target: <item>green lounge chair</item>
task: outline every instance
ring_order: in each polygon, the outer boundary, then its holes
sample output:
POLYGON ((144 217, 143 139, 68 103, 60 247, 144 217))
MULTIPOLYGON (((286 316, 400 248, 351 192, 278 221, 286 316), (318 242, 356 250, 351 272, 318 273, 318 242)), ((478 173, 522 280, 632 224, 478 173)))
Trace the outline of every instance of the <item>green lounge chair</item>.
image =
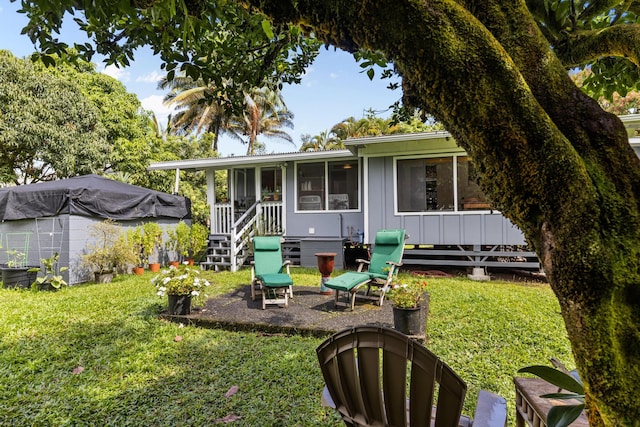
POLYGON ((378 300, 381 307, 386 293, 389 289, 392 281, 402 263, 405 237, 405 229, 396 230, 379 230, 376 234, 373 251, 370 261, 358 259, 359 266, 356 272, 347 272, 329 280, 325 283, 326 287, 335 290, 335 302, 337 306, 340 291, 345 292, 350 296, 350 308, 354 309, 356 294, 361 287, 367 286, 366 296, 370 294, 372 287, 376 287, 379 292, 378 300), (368 265, 368 270, 363 272, 365 265, 368 265))
POLYGON ((472 427, 505 427, 507 419, 507 407, 505 399, 487 391, 480 390, 473 422, 470 418, 461 414, 467 387, 463 380, 448 366, 421 344, 396 330, 382 327, 359 326, 336 333, 321 344, 316 351, 326 386, 323 391, 322 404, 338 411, 346 425, 355 426, 472 427))
POLYGON ((252 300, 255 300, 257 294, 262 293, 262 309, 265 309, 267 304, 282 305, 288 309, 288 297, 294 298, 292 289, 293 281, 290 275, 289 267, 290 261, 282 261, 281 237, 277 236, 262 236, 253 238, 254 254, 254 259, 251 272, 251 294, 252 300))

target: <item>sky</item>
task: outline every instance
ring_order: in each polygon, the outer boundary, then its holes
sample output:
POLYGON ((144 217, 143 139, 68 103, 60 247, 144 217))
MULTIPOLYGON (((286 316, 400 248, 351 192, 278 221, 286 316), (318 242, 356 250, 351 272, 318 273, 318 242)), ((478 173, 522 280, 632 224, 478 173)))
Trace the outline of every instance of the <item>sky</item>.
MULTIPOLYGON (((399 90, 392 91, 386 88, 390 80, 369 79, 349 53, 322 48, 319 56, 307 71, 299 85, 286 85, 283 90, 284 101, 294 116, 294 129, 284 129, 292 136, 295 146, 285 141, 271 138, 259 138, 266 146, 267 152, 284 152, 297 151, 300 147, 302 134, 316 135, 349 117, 363 118, 367 110, 379 111, 382 118, 390 114, 389 107, 402 96, 399 90)), ((153 111, 163 124, 171 110, 162 104, 164 92, 157 89, 157 83, 163 77, 160 60, 147 49, 138 50, 132 65, 126 68, 106 67, 94 56, 98 71, 103 72, 121 81, 130 93, 135 93, 145 109, 153 111)), ((20 34, 28 19, 17 12, 20 3, 0 0, 0 49, 11 51, 16 57, 24 57, 36 50, 28 37, 20 34)), ((222 136, 219 145, 221 156, 246 154, 246 145, 222 136)), ((84 42, 86 38, 75 28, 75 23, 69 20, 62 29, 61 40, 68 42, 84 42)))

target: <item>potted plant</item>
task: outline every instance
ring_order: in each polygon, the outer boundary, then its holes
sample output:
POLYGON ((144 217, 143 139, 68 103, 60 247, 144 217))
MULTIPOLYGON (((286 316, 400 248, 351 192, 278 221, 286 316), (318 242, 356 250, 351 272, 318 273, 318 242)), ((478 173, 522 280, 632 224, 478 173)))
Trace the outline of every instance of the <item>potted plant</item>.
POLYGON ((132 248, 125 237, 120 226, 112 220, 108 220, 93 224, 89 228, 89 233, 92 238, 92 242, 87 248, 87 252, 83 258, 84 264, 88 266, 94 274, 96 283, 105 283, 110 282, 117 271, 125 271, 128 266, 137 262, 132 248))
POLYGON ((262 200, 264 201, 268 201, 272 198, 271 197, 272 192, 270 188, 266 187, 264 188, 263 188, 261 193, 262 195, 262 200))
POLYGON ((191 230, 190 231, 190 226, 183 221, 180 221, 176 226, 168 230, 168 236, 166 249, 169 254, 175 254, 175 259, 170 258, 170 264, 178 265, 185 260, 188 255, 189 238, 191 230))
POLYGON ((34 281, 37 275, 37 271, 34 271, 34 267, 27 266, 27 255, 25 252, 17 250, 7 250, 7 263, 2 269, 2 273, 1 275, 4 288, 14 288, 19 287, 28 288, 34 281))
POLYGON ((558 387, 558 392, 549 394, 544 394, 539 397, 568 402, 562 405, 555 405, 548 411, 546 423, 548 427, 564 427, 569 425, 579 417, 585 408, 585 393, 583 383, 576 370, 568 371, 562 363, 556 359, 552 358, 551 361, 555 368, 543 365, 535 365, 522 368, 517 373, 530 373, 558 387))
POLYGON ((146 259, 150 270, 156 272, 160 270, 159 253, 163 243, 163 231, 161 226, 154 222, 147 222, 143 224, 142 249, 146 255, 146 259), (156 257, 155 262, 151 262, 152 256, 154 253, 156 257))
POLYGON ((280 186, 276 186, 274 189, 274 192, 273 197, 274 201, 278 201, 280 198, 281 192, 281 188, 280 186))
POLYGON ((394 286, 389 292, 389 298, 392 302, 393 308, 394 328, 410 336, 425 336, 426 318, 429 308, 429 294, 427 291, 427 282, 423 279, 412 279, 408 283, 394 286))
POLYGON ((131 246, 134 254, 134 266, 133 270, 134 274, 141 275, 144 273, 144 267, 147 262, 147 256, 145 253, 143 243, 143 229, 141 225, 136 227, 128 230, 127 235, 127 240, 131 246))
POLYGON ((194 260, 206 247, 208 243, 209 235, 209 229, 205 226, 198 223, 194 223, 190 228, 189 238, 186 247, 187 257, 190 265, 194 265, 194 260))
MULTIPOLYGON (((58 289, 68 284, 60 273, 68 270, 68 267, 58 267, 59 253, 55 252, 50 258, 42 258, 41 262, 44 267, 45 276, 37 277, 31 286, 35 290, 51 290, 58 289)), ((29 270, 37 273, 41 271, 41 268, 37 267, 29 270)))
POLYGON ((157 275, 151 279, 151 283, 156 287, 158 296, 168 295, 168 313, 171 315, 183 315, 190 314, 191 310, 191 301, 193 297, 199 296, 202 290, 206 287, 210 285, 208 281, 199 277, 200 273, 199 269, 184 264, 177 267, 173 266, 163 270, 157 275))

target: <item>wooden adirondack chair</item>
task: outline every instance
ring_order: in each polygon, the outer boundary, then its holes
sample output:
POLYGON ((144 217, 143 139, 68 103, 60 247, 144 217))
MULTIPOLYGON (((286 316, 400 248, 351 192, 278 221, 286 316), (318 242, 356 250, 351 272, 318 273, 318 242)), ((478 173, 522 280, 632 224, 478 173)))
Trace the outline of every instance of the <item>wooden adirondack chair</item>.
POLYGON ((266 309, 266 304, 283 305, 288 309, 288 297, 294 298, 292 289, 293 281, 290 275, 289 264, 288 260, 283 262, 281 244, 281 237, 277 236, 258 236, 253 238, 254 254, 254 259, 251 272, 251 292, 252 300, 255 300, 256 294, 262 294, 262 310, 266 309))
POLYGON ((347 426, 419 426, 452 427, 462 426, 471 427, 505 427, 507 419, 506 399, 481 389, 473 421, 468 417, 461 415, 466 392, 466 384, 444 363, 418 342, 395 330, 382 327, 359 326, 336 333, 321 344, 316 351, 326 385, 323 394, 323 404, 338 410, 347 426))
POLYGON ((347 272, 327 281, 324 286, 335 290, 335 304, 339 302, 339 292, 346 292, 350 297, 350 309, 354 309, 356 294, 361 287, 367 286, 366 296, 370 293, 372 287, 376 287, 379 292, 379 305, 383 304, 385 294, 389 289, 392 281, 402 263, 405 237, 405 230, 400 229, 396 230, 379 230, 376 234, 371 261, 358 259, 359 264, 357 272, 347 272), (364 271, 366 265, 368 271, 364 271))

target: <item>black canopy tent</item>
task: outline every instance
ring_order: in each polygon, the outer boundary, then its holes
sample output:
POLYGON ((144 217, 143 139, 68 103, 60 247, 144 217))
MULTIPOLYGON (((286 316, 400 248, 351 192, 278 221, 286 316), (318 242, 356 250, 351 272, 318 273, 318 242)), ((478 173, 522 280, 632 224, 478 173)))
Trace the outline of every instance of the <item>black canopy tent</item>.
POLYGON ((191 204, 188 198, 156 191, 116 181, 96 175, 86 175, 61 180, 4 188, 0 189, 0 253, 0 264, 8 262, 8 252, 18 250, 25 253, 28 265, 39 265, 42 258, 47 258, 56 252, 60 254, 59 266, 70 267, 63 275, 68 283, 72 284, 91 280, 91 273, 82 262, 87 246, 92 244, 91 225, 106 219, 114 220, 126 228, 134 227, 142 223, 151 221, 156 222, 164 228, 173 226, 182 220, 191 221, 191 204))
POLYGON ((191 219, 191 208, 189 198, 160 192, 94 175, 85 175, 66 179, 0 189, 0 220, 5 221, 56 216, 62 214, 67 214, 118 220, 132 220, 148 218, 168 218, 191 219))

